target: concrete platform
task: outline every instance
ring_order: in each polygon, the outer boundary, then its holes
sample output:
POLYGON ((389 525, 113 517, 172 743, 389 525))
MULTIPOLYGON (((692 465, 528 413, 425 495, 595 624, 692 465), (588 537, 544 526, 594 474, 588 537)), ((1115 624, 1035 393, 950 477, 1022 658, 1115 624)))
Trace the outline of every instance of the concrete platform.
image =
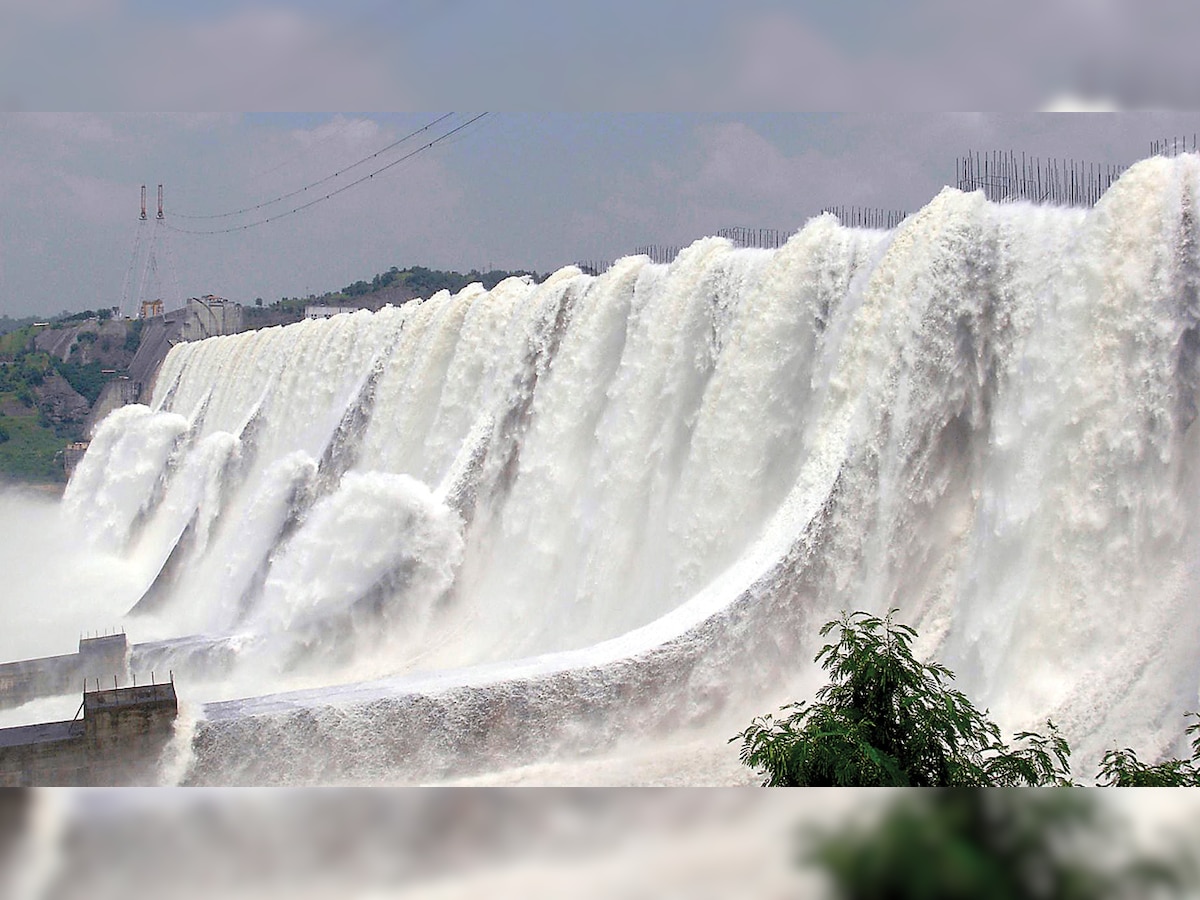
POLYGON ((106 786, 155 784, 159 757, 173 734, 178 707, 173 682, 84 692, 80 719, 0 729, 0 787, 41 786, 106 786))
POLYGON ((18 661, 0 664, 0 708, 12 708, 38 698, 73 693, 85 688, 85 678, 89 683, 98 679, 97 687, 110 683, 115 676, 121 681, 130 681, 128 666, 129 648, 125 633, 89 638, 80 638, 76 653, 18 661))

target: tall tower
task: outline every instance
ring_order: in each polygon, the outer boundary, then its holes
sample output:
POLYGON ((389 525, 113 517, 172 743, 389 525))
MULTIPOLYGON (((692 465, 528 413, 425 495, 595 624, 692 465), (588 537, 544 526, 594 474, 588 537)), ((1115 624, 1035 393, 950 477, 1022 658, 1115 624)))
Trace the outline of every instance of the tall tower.
POLYGON ((157 184, 157 211, 151 228, 148 217, 148 193, 146 185, 141 185, 140 213, 131 256, 122 288, 120 312, 124 316, 137 316, 141 318, 159 315, 183 304, 182 295, 172 258, 164 212, 164 185, 157 184), (134 272, 140 272, 136 292, 132 291, 134 272), (164 275, 168 276, 169 284, 164 283, 164 275))

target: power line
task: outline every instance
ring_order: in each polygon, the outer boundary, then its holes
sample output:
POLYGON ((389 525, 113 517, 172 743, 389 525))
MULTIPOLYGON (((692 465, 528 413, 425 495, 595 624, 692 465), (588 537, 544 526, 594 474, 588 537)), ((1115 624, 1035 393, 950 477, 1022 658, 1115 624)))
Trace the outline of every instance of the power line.
POLYGON ((225 213, 201 215, 173 213, 177 218, 199 220, 206 220, 226 218, 253 212, 298 195, 332 180, 383 154, 408 141, 417 135, 429 130, 456 113, 451 112, 443 115, 437 119, 393 142, 377 151, 326 177, 297 189, 251 206, 225 213))
POLYGON ((340 123, 336 125, 326 134, 312 143, 267 169, 250 176, 251 179, 256 180, 273 173, 289 165, 309 153, 316 148, 322 146, 334 138, 343 134, 356 120, 349 118, 343 118, 340 123))
POLYGON ((431 148, 487 116, 489 112, 484 112, 461 124, 424 145, 364 176, 331 192, 292 209, 267 218, 244 224, 216 230, 195 230, 185 229, 166 223, 166 227, 181 233, 200 235, 223 234, 246 230, 281 219, 309 208, 362 183, 401 163, 406 161, 431 148))
POLYGON ((447 142, 446 146, 452 146, 462 141, 470 139, 474 137, 479 132, 486 129, 489 124, 497 120, 490 119, 475 128, 466 130, 460 134, 453 140, 447 142))

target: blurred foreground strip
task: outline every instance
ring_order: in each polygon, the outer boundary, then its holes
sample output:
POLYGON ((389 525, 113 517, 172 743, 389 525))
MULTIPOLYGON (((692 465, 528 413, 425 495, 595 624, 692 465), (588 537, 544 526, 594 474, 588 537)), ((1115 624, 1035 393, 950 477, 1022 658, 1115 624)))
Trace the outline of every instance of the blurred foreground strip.
POLYGON ((1130 791, 1118 798, 1080 790, 945 791, 678 789, 462 789, 383 790, 45 791, 6 794, 0 828, 2 896, 24 900, 225 898, 598 897, 1088 898, 1198 896, 1192 852, 1200 832, 1200 800, 1185 792, 1130 791))
POLYGON ((1120 803, 1091 791, 1061 789, 1020 790, 1014 789, 976 790, 959 788, 904 792, 870 818, 809 830, 801 858, 825 872, 833 886, 833 896, 847 900, 863 898, 937 898, 1082 900, 1198 897, 1197 852, 1199 832, 1195 800, 1182 792, 1140 792, 1120 803), (1186 825, 1179 822, 1178 813, 1188 813, 1186 825))

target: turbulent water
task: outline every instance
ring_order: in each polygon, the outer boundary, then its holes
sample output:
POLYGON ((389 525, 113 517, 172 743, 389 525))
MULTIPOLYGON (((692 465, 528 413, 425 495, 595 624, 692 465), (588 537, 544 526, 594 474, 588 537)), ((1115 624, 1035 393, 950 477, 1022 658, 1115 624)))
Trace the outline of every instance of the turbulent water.
MULTIPOLYGON (((961 687, 1010 729, 1054 719, 1085 761, 1107 746, 1135 744, 1147 755, 1178 749, 1185 711, 1198 705, 1197 588, 1200 338, 1199 159, 1188 156, 1137 164, 1089 211, 999 203, 947 188, 893 232, 846 229, 828 214, 811 220, 779 250, 736 249, 723 239, 700 239, 668 266, 628 257, 597 277, 566 267, 539 285, 519 279, 405 305, 176 346, 161 367, 150 405, 120 408, 102 422, 63 499, 102 553, 121 560, 129 590, 126 629, 139 640, 135 668, 174 667, 204 700, 185 777, 194 781, 420 780, 538 765, 637 746, 724 746, 732 728, 815 685, 816 628, 842 610, 899 611, 921 634, 920 650, 955 669, 961 687)), ((683 763, 676 780, 721 778, 683 763)))

